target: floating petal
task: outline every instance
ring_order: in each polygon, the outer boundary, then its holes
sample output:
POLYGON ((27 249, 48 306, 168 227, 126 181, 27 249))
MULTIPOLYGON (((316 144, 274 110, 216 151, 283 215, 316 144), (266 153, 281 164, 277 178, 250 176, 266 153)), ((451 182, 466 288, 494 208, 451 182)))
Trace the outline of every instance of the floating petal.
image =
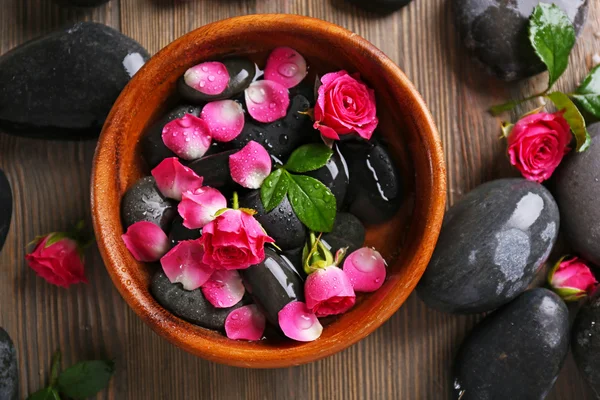
POLYGON ((355 291, 360 292, 372 292, 378 290, 384 283, 386 276, 386 265, 385 261, 379 252, 372 248, 368 247, 363 247, 350 254, 345 260, 343 265, 343 269, 353 286, 355 291))
POLYGON ((151 262, 158 261, 170 248, 170 242, 166 234, 159 226, 147 221, 141 221, 131 225, 122 236, 127 248, 136 260, 143 262, 151 262))
POLYGON ((227 317, 225 321, 225 329, 227 337, 231 339, 256 341, 262 339, 266 324, 265 316, 261 313, 256 305, 247 305, 233 310, 227 317))
POLYGON ((193 160, 201 158, 207 152, 211 145, 211 137, 207 123, 201 119, 191 114, 186 114, 181 118, 171 121, 164 126, 162 133, 162 137, 164 145, 180 157, 186 160, 193 160))
POLYGON ((264 73, 266 80, 277 82, 286 88, 291 88, 299 84, 307 76, 307 65, 303 56, 293 49, 286 47, 280 47, 273 50, 269 56, 264 73))
POLYGON ((185 192, 182 197, 182 201, 178 204, 178 211, 180 215, 184 220, 183 225, 189 229, 198 229, 203 227, 214 219, 217 211, 227 207, 227 200, 218 190, 208 187, 204 187, 193 191, 185 192))
POLYGON ((180 163, 177 157, 165 158, 157 167, 150 172, 155 179, 157 186, 161 193, 166 197, 181 201, 183 192, 193 191, 202 187, 203 178, 198 176, 195 172, 180 163))
POLYGON ((279 119, 285 117, 290 102, 288 90, 279 83, 265 80, 261 80, 252 83, 245 91, 245 96, 246 104, 249 114, 257 121, 265 123, 269 123, 279 119))
POLYGON ((226 308, 231 307, 239 302, 242 298, 245 292, 245 288, 238 272, 234 270, 216 270, 207 282, 202 285, 202 291, 206 299, 216 308, 226 308))
POLYGON ((226 67, 222 62, 204 62, 187 70, 184 75, 184 80, 187 85, 200 92, 209 95, 217 95, 222 93, 227 88, 230 77, 226 67))
POLYGON ((208 103, 204 107, 201 114, 202 119, 206 122, 209 128, 209 132, 213 139, 222 142, 228 142, 234 139, 241 133, 244 126, 244 112, 241 104, 233 100, 222 100, 208 103))
POLYGON ((172 283, 180 282, 185 290, 195 290, 207 282, 213 273, 213 269, 202 262, 204 251, 201 243, 197 240, 189 240, 180 242, 164 256, 160 260, 164 272, 172 283))
POLYGON ((229 157, 229 165, 232 178, 235 182, 246 188, 253 189, 259 189, 266 177, 271 173, 272 164, 270 155, 264 147, 255 141, 250 141, 244 148, 229 157))
POLYGON ((288 337, 295 340, 304 342, 313 341, 319 338, 323 330, 323 328, 316 316, 307 308, 305 303, 297 301, 289 303, 278 313, 279 324, 284 334, 288 337))

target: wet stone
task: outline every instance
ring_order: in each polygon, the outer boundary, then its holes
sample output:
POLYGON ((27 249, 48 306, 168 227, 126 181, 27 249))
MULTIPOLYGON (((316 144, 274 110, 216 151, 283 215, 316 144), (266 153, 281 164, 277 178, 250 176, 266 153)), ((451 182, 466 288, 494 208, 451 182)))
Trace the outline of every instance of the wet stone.
POLYGON ((337 213, 333 229, 331 232, 323 234, 321 240, 326 247, 334 253, 341 248, 348 246, 347 255, 362 247, 365 240, 365 228, 358 218, 349 213, 337 213))
POLYGON ((517 178, 491 181, 476 188, 451 207, 446 214, 436 248, 429 264, 417 288, 420 298, 429 306, 445 312, 472 313, 490 311, 510 301, 527 288, 541 265, 547 258, 556 240, 559 229, 559 215, 558 208, 552 196, 543 185, 523 179, 517 178))
POLYGON ((19 392, 18 371, 16 350, 10 337, 4 329, 0 328, 0 399, 5 400, 19 400, 19 392))
POLYGON ((215 95, 211 95, 205 94, 187 85, 182 75, 178 82, 178 90, 181 96, 186 100, 193 103, 201 103, 232 98, 241 93, 248 87, 254 78, 256 73, 256 66, 253 62, 246 58, 240 57, 233 57, 218 61, 223 63, 227 69, 230 79, 226 89, 222 93, 215 95))
POLYGON ((150 176, 141 179, 132 186, 125 194, 122 199, 121 208, 122 218, 126 228, 139 221, 149 221, 161 227, 165 232, 169 232, 173 220, 177 213, 176 203, 170 199, 166 199, 159 191, 154 178, 150 176))
POLYGON ((4 244, 11 225, 12 211, 13 207, 12 192, 10 184, 2 170, 0 170, 0 252, 2 249, 4 244))
POLYGON ((555 293, 543 288, 537 288, 523 293, 513 301, 487 317, 478 324, 462 344, 454 364, 453 398, 463 400, 502 399, 521 400, 544 399, 551 390, 569 351, 569 332, 568 309, 562 300, 555 293))
POLYGON ((190 291, 184 290, 180 283, 171 283, 166 275, 161 270, 154 275, 151 285, 151 293, 160 305, 175 315, 187 321, 205 328, 216 330, 223 332, 226 318, 231 311, 244 305, 244 299, 231 308, 216 308, 204 297, 200 288, 190 291))
POLYGON ((201 237, 201 229, 190 229, 186 228, 183 224, 183 219, 180 215, 176 215, 171 226, 169 236, 172 246, 176 246, 180 241, 192 240, 197 239, 201 237))
POLYGON ((336 199, 336 204, 338 209, 343 207, 346 194, 349 182, 349 173, 347 164, 337 145, 333 149, 333 155, 324 167, 306 173, 304 174, 319 180, 326 186, 329 188, 336 199))
POLYGON ((600 298, 596 298, 591 302, 583 306, 578 313, 573 326, 571 347, 575 361, 581 373, 596 394, 600 394, 600 357, 597 356, 600 354, 600 298))
POLYGON ((187 165, 199 176, 203 177, 203 186, 209 186, 220 190, 234 187, 235 183, 231 177, 229 166, 229 156, 237 152, 237 150, 231 150, 206 156, 187 165))
POLYGON ((351 3, 365 10, 377 13, 384 14, 391 13, 411 3, 412 0, 347 0, 351 3))
POLYGON ((99 6, 108 2, 110 0, 56 0, 59 4, 63 5, 67 5, 79 7, 95 7, 99 6))

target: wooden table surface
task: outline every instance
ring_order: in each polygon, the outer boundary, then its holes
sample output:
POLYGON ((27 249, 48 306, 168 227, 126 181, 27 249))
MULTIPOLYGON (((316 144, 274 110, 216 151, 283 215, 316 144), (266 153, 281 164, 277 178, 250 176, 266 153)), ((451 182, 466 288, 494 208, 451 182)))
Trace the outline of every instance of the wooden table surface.
MULTIPOLYGON (((6 172, 14 190, 14 218, 4 250, 0 254, 0 323, 15 340, 20 366, 20 386, 23 397, 46 384, 51 353, 60 346, 67 364, 94 357, 116 357, 117 372, 108 390, 101 393, 97 399, 286 399, 372 399, 449 400, 450 369, 454 352, 478 318, 447 315, 429 309, 413 294, 402 308, 374 334, 340 354, 306 366, 275 370, 248 370, 214 364, 185 353, 157 336, 131 311, 116 291, 95 248, 87 255, 87 273, 90 283, 65 290, 47 284, 25 265, 25 245, 37 235, 64 228, 84 217, 90 224, 89 188, 91 165, 96 142, 50 142, 19 138, 0 133, 0 167, 6 172)), ((206 23, 233 16, 257 13, 295 13, 321 18, 343 26, 372 41, 403 69, 424 97, 439 128, 446 154, 450 204, 484 181, 514 174, 504 155, 505 143, 498 139, 500 120, 485 113, 488 106, 545 86, 546 74, 514 85, 492 79, 468 58, 459 42, 451 14, 450 0, 415 0, 410 6, 384 18, 368 14, 338 0, 193 0, 183 3, 172 0, 116 0, 92 10, 61 9, 50 0, 0 0, 0 55, 26 41, 71 22, 89 20, 104 22, 137 40, 153 54, 179 36, 206 23)), ((586 26, 571 57, 571 66, 558 85, 569 91, 586 75, 592 65, 592 56, 600 50, 600 1, 589 0, 591 7, 586 26)), ((548 400, 592 399, 570 356, 548 400)))

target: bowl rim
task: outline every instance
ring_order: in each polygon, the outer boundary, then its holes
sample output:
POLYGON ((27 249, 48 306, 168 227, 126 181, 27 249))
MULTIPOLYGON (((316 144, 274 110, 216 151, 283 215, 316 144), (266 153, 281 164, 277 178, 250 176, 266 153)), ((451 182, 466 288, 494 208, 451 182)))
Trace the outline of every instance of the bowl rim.
POLYGON ((271 368, 293 366, 312 362, 340 352, 372 333, 396 312, 414 290, 432 255, 440 231, 446 204, 446 174, 444 156, 440 137, 432 116, 421 96, 402 70, 379 49, 362 37, 338 25, 317 18, 285 14, 263 14, 239 16, 217 21, 191 31, 172 42, 153 56, 124 89, 110 111, 99 139, 93 162, 91 186, 91 201, 93 225, 99 249, 106 268, 115 286, 128 305, 147 324, 158 334, 179 347, 193 354, 209 360, 234 366, 258 368, 271 368), (126 265, 119 251, 110 251, 115 245, 115 232, 103 224, 103 213, 115 212, 104 201, 106 178, 102 166, 108 167, 107 147, 117 148, 119 130, 113 128, 115 122, 130 117, 122 107, 133 91, 132 82, 139 80, 139 76, 171 48, 175 48, 205 32, 218 30, 221 25, 234 23, 251 30, 257 17, 267 23, 283 25, 294 29, 307 30, 325 35, 333 35, 347 41, 359 51, 371 55, 374 62, 412 97, 410 101, 415 105, 410 110, 419 113, 420 136, 429 166, 430 178, 419 182, 420 186, 426 185, 428 193, 432 193, 424 222, 425 229, 422 240, 417 247, 419 256, 414 258, 410 265, 417 275, 401 295, 391 299, 392 305, 382 309, 383 313, 371 322, 360 327, 355 335, 331 342, 327 348, 308 354, 301 346, 276 349, 249 348, 243 351, 218 345, 211 346, 211 338, 199 338, 194 331, 195 326, 172 315, 173 319, 185 322, 184 328, 174 326, 176 322, 167 320, 154 310, 155 306, 140 299, 139 292, 126 283, 127 272, 117 266, 126 265))

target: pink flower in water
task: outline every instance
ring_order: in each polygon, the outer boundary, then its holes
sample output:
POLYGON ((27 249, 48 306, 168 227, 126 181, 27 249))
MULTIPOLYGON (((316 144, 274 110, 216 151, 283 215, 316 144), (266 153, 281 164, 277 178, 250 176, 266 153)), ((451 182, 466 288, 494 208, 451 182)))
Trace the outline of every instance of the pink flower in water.
POLYGON ((244 112, 241 104, 233 100, 222 100, 208 103, 204 107, 201 113, 201 117, 208 125, 210 134, 213 139, 222 142, 228 142, 233 140, 242 132, 244 125, 244 112))
POLYGON ((151 171, 152 176, 155 178, 157 186, 161 193, 166 197, 181 201, 183 192, 193 191, 201 187, 203 182, 203 178, 198 176, 194 171, 180 163, 177 157, 165 158, 160 164, 151 171))
POLYGON ((222 62, 204 62, 188 69, 184 75, 184 80, 187 85, 200 92, 209 95, 218 95, 226 90, 230 77, 226 67, 222 62))
POLYGON ((272 51, 266 63, 264 74, 266 80, 277 82, 286 88, 291 88, 299 84, 307 76, 307 66, 304 57, 294 50, 288 47, 279 47, 272 51))
POLYGON ((202 228, 216 218, 216 212, 227 207, 227 200, 218 190, 210 187, 203 187, 193 191, 183 192, 182 200, 178 206, 178 211, 183 220, 183 225, 189 229, 197 229, 202 228))
POLYGON ((145 221, 140 221, 130 226, 122 237, 127 248, 136 260, 143 262, 152 262, 157 261, 170 250, 170 242, 164 231, 158 226, 151 222, 145 221))
POLYGON ((349 134, 355 132, 364 139, 370 139, 378 124, 376 109, 376 103, 374 91, 361 81, 358 74, 349 75, 345 70, 326 74, 321 79, 322 84, 318 90, 318 97, 314 112, 315 121, 314 128, 319 130, 323 136, 331 139, 340 140, 339 135, 349 134))
POLYGON ((203 228, 203 233, 200 239, 205 249, 203 261, 214 268, 231 270, 236 269, 244 269, 261 262, 265 259, 264 244, 275 242, 272 238, 267 235, 261 225, 255 218, 244 211, 230 209, 221 214, 203 228))
POLYGON ((344 313, 354 306, 356 298, 355 292, 349 279, 346 275, 343 270, 334 265, 318 269, 310 274, 306 280, 305 285, 305 292, 306 304, 308 308, 319 317, 323 317, 331 315, 336 315, 344 313))
POLYGON ((33 251, 25 256, 28 265, 41 277, 51 284, 57 285, 66 288, 73 284, 82 283, 88 283, 84 269, 83 246, 74 239, 70 237, 68 233, 60 232, 54 232, 37 239, 37 243, 33 251))
POLYGON ((265 330, 266 322, 265 316, 260 311, 256 305, 247 305, 233 310, 227 317, 225 321, 225 330, 228 338, 236 340, 245 340, 256 341, 261 339, 265 330))
POLYGON ((287 304, 278 314, 278 321, 281 329, 286 336, 297 341, 307 342, 316 340, 322 335, 323 328, 316 316, 308 308, 304 302, 295 301, 287 304))
POLYGON ((343 270, 353 286, 354 290, 358 292, 372 292, 378 290, 384 283, 386 276, 386 265, 385 261, 379 252, 372 248, 368 247, 363 247, 350 254, 345 260, 343 266, 343 270))
POLYGON ((508 137, 508 152, 511 164, 517 168, 525 178, 532 181, 541 182, 549 179, 564 157, 570 150, 569 145, 572 138, 569 126, 561 111, 553 114, 541 112, 524 117, 516 123, 508 137))
POLYGON ((191 114, 186 114, 181 118, 171 121, 164 126, 162 133, 162 138, 165 145, 168 148, 181 158, 187 160, 193 160, 201 158, 207 152, 211 145, 211 138, 208 125, 201 119, 191 114))
POLYGON ((553 268, 550 272, 548 278, 549 283, 553 290, 558 294, 566 301, 576 301, 588 295, 592 294, 598 283, 585 261, 577 257, 566 260, 561 259, 553 268))
POLYGON ((237 183, 246 188, 256 189, 260 188, 266 177, 270 174, 272 166, 271 158, 269 154, 262 145, 254 141, 250 141, 246 146, 239 151, 229 157, 229 163, 232 179, 237 183))
POLYGON ((207 282, 213 273, 213 269, 202 262, 204 251, 202 246, 198 240, 189 240, 180 242, 164 256, 160 260, 163 270, 172 283, 180 282, 185 290, 195 290, 207 282))
POLYGON ((245 98, 248 111, 251 116, 257 121, 265 123, 269 123, 279 119, 285 117, 290 102, 288 90, 283 86, 276 82, 265 80, 261 80, 252 83, 245 91, 245 98))
POLYGON ((202 291, 205 298, 216 308, 229 308, 241 301, 246 289, 238 272, 234 270, 216 270, 207 282, 202 285, 202 291))

